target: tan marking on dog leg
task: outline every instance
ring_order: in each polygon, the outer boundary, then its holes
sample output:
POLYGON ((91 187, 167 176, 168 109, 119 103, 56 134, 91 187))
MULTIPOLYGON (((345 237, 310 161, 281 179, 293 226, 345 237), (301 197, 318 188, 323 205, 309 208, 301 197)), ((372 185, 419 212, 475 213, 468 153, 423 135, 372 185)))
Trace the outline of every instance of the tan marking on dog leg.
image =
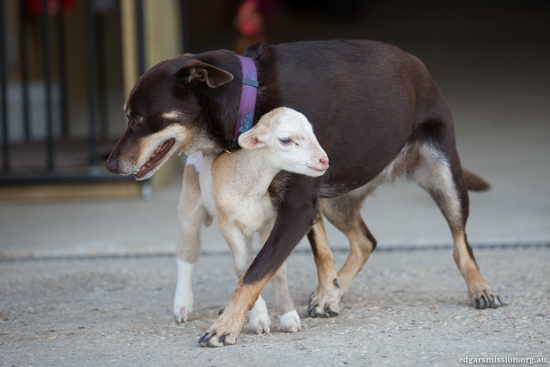
POLYGON ((363 266, 376 246, 376 241, 361 218, 360 211, 361 203, 365 197, 353 194, 349 194, 333 199, 325 199, 321 201, 324 213, 327 219, 338 229, 345 234, 350 242, 350 253, 343 267, 338 273, 338 277, 340 285, 340 301, 350 287, 351 283, 363 266))
POLYGON ((341 229, 348 239, 350 243, 350 252, 344 265, 338 273, 338 277, 340 284, 340 298, 341 300, 348 290, 353 280, 365 264, 374 249, 375 245, 368 237, 372 238, 369 231, 358 212, 353 220, 348 224, 351 226, 341 229))
POLYGON ((202 203, 199 181, 199 176, 194 166, 188 164, 184 170, 182 190, 179 203, 179 216, 181 229, 181 233, 177 249, 177 285, 174 299, 173 312, 177 322, 186 322, 193 309, 192 275, 194 267, 199 255, 200 249, 200 233, 201 223, 205 215, 205 210, 202 203))
POLYGON ((309 317, 331 317, 339 315, 338 299, 339 301, 339 282, 334 265, 334 257, 329 245, 325 229, 321 207, 319 205, 319 214, 315 221, 313 226, 308 235, 309 240, 314 242, 314 260, 316 264, 318 275, 318 288, 312 295, 310 299, 308 313, 309 317))
POLYGON ((217 347, 219 346, 235 344, 237 338, 241 331, 245 317, 249 309, 253 306, 265 284, 269 281, 269 276, 255 283, 249 284, 244 284, 242 278, 240 279, 236 289, 229 303, 225 308, 223 313, 218 319, 198 341, 201 346, 217 347))
POLYGON ((485 281, 481 274, 478 266, 473 257, 473 251, 471 255, 468 250, 468 245, 466 240, 466 236, 463 229, 462 229, 453 234, 454 248, 453 257, 467 285, 468 291, 468 296, 475 308, 497 307, 502 303, 499 296, 485 281))

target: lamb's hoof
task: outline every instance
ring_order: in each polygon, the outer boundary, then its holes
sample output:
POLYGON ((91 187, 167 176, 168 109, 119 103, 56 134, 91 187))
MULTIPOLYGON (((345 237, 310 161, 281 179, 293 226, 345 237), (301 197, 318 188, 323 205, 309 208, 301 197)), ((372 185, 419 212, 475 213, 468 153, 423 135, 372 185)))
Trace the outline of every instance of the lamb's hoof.
POLYGON ((254 306, 248 313, 250 324, 253 330, 258 334, 266 334, 270 333, 270 327, 271 323, 266 304, 263 298, 259 297, 254 306))
POLYGON ((295 309, 280 316, 278 316, 280 324, 280 329, 287 332, 292 333, 298 332, 302 330, 301 328, 301 324, 299 316, 295 309))

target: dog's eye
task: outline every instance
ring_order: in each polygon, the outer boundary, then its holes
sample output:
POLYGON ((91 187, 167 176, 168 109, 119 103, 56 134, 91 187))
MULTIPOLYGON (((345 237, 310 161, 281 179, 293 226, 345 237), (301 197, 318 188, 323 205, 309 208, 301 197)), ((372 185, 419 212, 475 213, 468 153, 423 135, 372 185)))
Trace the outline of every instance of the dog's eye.
POLYGON ((279 140, 281 144, 285 145, 289 145, 293 142, 292 139, 288 138, 284 138, 282 139, 280 138, 279 140))
POLYGON ((141 125, 143 122, 143 117, 137 116, 135 117, 134 118, 134 123, 137 125, 141 125))

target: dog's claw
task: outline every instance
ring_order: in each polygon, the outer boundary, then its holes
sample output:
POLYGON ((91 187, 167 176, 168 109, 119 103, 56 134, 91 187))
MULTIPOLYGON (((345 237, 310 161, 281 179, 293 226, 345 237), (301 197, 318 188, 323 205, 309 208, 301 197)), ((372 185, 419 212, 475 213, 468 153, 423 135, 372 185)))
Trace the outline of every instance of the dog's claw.
POLYGON ((216 333, 211 334, 207 333, 206 333, 199 339, 198 343, 202 346, 208 346, 208 342, 216 333))
POLYGON ((318 304, 311 306, 308 310, 308 317, 316 317, 316 309, 318 306, 318 304))
POLYGON ((223 313, 225 310, 225 308, 223 308, 219 310, 218 315, 224 314, 223 313))
POLYGON ((334 310, 328 306, 326 306, 325 311, 325 312, 328 316, 329 317, 335 317, 339 315, 339 312, 338 312, 334 310))
POLYGON ((484 307, 482 308, 486 308, 489 307, 489 303, 487 297, 485 295, 481 295, 481 297, 484 303, 484 307))
POLYGON ((226 337, 226 335, 222 335, 219 340, 220 343, 223 343, 225 341, 226 337))
POLYGON ((337 278, 334 278, 333 284, 335 287, 329 290, 323 289, 324 288, 319 289, 310 296, 309 306, 308 311, 308 317, 315 317, 326 318, 338 316, 339 314, 338 300, 339 296, 339 286, 337 278))
POLYGON ((504 305, 500 299, 498 294, 489 286, 485 283, 471 286, 468 291, 468 295, 473 305, 477 309, 484 309, 491 308, 495 309, 499 307, 504 305), (498 300, 500 302, 495 302, 498 300))

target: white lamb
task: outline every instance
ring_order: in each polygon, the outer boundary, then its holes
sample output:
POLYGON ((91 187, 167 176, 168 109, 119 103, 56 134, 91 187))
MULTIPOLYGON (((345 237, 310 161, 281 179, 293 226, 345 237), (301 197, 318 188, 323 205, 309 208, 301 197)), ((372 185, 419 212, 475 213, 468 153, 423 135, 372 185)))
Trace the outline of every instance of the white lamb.
MULTIPOLYGON (((251 243, 253 232, 258 231, 263 245, 267 239, 275 222, 277 212, 268 193, 269 186, 276 174, 283 170, 315 177, 323 175, 328 167, 328 157, 317 141, 310 123, 303 114, 289 108, 282 107, 274 110, 263 116, 256 126, 240 136, 238 142, 243 149, 233 153, 225 153, 213 158, 197 153, 188 157, 184 177, 184 187, 180 201, 179 211, 182 230, 177 258, 178 276, 174 305, 174 313, 178 322, 186 321, 193 308, 192 275, 200 248, 200 242, 197 221, 202 221, 207 227, 212 223, 212 217, 217 217, 219 227, 232 252, 237 276, 241 278, 253 261, 251 243), (199 174, 200 187, 189 187, 193 181, 185 178, 199 174)), ((301 331, 300 320, 289 293, 286 277, 286 264, 284 263, 271 280, 275 295, 276 313, 279 319, 281 329, 290 332, 301 331)), ((270 320, 265 302, 260 296, 248 314, 250 323, 254 331, 260 334, 270 332, 270 320)))

